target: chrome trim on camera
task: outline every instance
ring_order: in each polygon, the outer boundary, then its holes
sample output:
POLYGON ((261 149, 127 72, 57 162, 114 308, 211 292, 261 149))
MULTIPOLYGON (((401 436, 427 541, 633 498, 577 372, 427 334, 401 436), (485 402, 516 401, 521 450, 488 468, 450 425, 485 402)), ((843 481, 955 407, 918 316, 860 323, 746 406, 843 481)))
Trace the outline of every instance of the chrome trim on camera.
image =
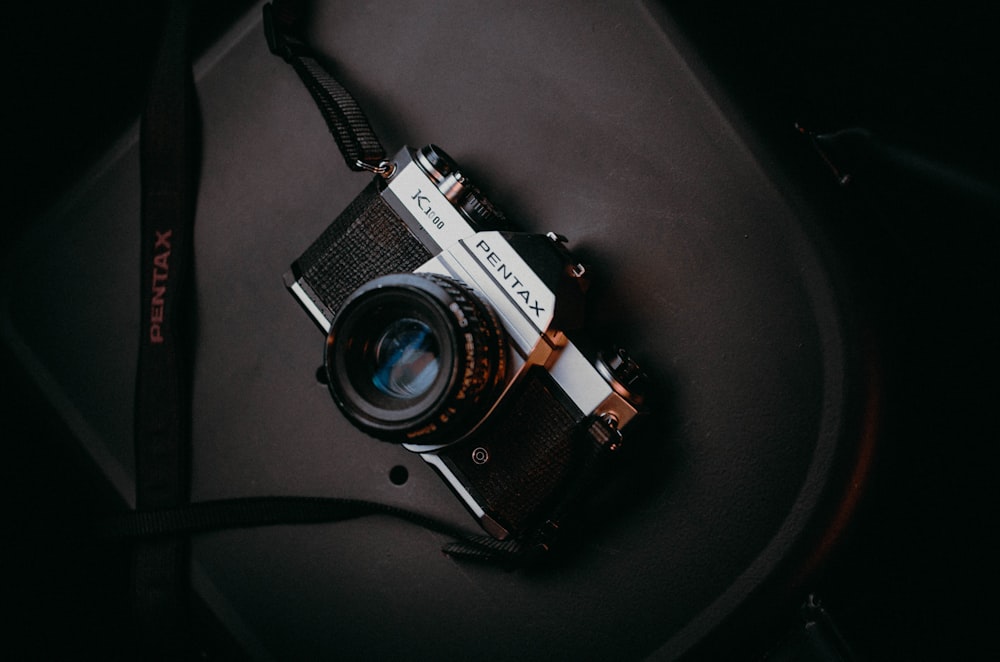
POLYGON ((467 489, 441 458, 437 455, 429 453, 420 456, 435 469, 478 520, 483 528, 491 535, 499 540, 503 540, 509 536, 509 531, 486 514, 483 508, 472 496, 467 489))
POLYGON ((551 376, 580 409, 584 413, 599 412, 599 407, 612 393, 611 386, 595 372, 589 361, 575 345, 568 343, 550 369, 551 376))
POLYGON ((331 322, 317 306, 311 297, 304 291, 301 281, 295 281, 289 287, 290 290, 325 333, 329 333, 331 326, 331 322))
POLYGON ((470 510, 478 517, 485 515, 485 512, 455 475, 439 456, 434 454, 425 454, 421 456, 425 461, 436 469, 446 480, 452 488, 462 499, 470 510))
POLYGON ((616 426, 619 430, 624 427, 633 419, 641 413, 640 409, 622 397, 618 393, 612 392, 601 402, 597 405, 593 411, 599 416, 607 418, 614 421, 616 426))
POLYGON ((430 253, 434 254, 454 244, 461 239, 473 234, 475 230, 454 206, 453 202, 430 180, 424 170, 415 162, 408 148, 404 148, 394 157, 395 171, 389 179, 389 185, 381 194, 383 198, 409 228, 425 245, 430 253))
POLYGON ((437 184, 437 188, 453 205, 459 202, 463 193, 465 192, 466 181, 460 172, 454 172, 437 184))

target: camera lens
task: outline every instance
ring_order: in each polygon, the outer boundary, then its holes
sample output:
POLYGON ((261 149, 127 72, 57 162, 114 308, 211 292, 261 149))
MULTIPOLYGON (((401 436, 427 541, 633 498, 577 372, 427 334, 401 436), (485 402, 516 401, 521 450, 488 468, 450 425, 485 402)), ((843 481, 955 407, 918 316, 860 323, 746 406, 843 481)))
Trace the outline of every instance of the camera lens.
POLYGON ((384 394, 400 398, 412 398, 425 393, 433 383, 440 370, 440 353, 436 337, 428 325, 417 319, 403 318, 391 322, 375 343, 373 384, 384 394))
POLYGON ((387 441, 443 444, 455 441, 474 427, 490 408, 504 379, 506 355, 504 331, 492 310, 464 285, 455 280, 431 274, 397 274, 377 278, 358 289, 345 302, 332 324, 327 340, 325 362, 329 388, 334 400, 351 422, 368 434, 387 441))

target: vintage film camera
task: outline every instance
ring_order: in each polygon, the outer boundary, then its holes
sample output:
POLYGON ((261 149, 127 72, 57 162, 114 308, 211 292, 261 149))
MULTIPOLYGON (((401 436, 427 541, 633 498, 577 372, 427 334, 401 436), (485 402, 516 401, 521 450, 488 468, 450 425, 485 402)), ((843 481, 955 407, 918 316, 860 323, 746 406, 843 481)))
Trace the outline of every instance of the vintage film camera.
POLYGON ((622 440, 624 428, 642 412, 645 375, 622 348, 587 359, 568 336, 581 329, 586 281, 583 267, 574 261, 559 236, 511 232, 505 219, 438 146, 431 145, 416 151, 404 147, 291 267, 285 278, 288 288, 327 334, 324 365, 332 398, 352 424, 377 439, 401 444, 433 466, 486 530, 496 539, 532 535, 546 527, 555 527, 622 440))

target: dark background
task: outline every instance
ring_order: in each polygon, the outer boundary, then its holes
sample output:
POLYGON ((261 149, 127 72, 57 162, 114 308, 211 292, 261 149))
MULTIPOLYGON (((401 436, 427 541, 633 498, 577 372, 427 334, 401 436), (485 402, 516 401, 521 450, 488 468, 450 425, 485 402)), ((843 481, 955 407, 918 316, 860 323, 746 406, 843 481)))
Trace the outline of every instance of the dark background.
MULTIPOLYGON (((724 4, 689 1, 664 4, 765 151, 770 166, 817 208, 854 291, 858 318, 876 340, 883 395, 878 452, 861 510, 823 571, 807 586, 820 597, 846 640, 861 659, 931 659, 960 657, 991 646, 993 562, 997 549, 990 536, 997 521, 995 390, 998 291, 996 223, 1000 220, 996 82, 1000 51, 987 5, 822 1, 803 6, 787 1, 724 4), (819 133, 864 126, 887 151, 849 143, 827 151, 838 171, 852 176, 844 187, 811 144, 794 127, 796 123, 819 133)), ((66 541, 61 526, 123 507, 5 348, 0 355, 5 540, 7 579, 3 592, 15 616, 4 619, 4 644, 27 659, 51 659, 92 651, 104 657, 128 656, 128 549, 66 541)), ((89 5, 73 3, 19 4, 9 9, 4 28, 6 107, 4 203, 0 248, 5 255, 23 226, 44 209, 139 114, 163 4, 116 1, 89 5)), ((758 659, 798 622, 794 605, 777 605, 760 634, 731 641, 740 659, 758 659)), ((251 3, 229 0, 196 10, 195 50, 211 42, 251 3)), ((211 658, 226 657, 233 650, 207 617, 198 620, 211 658)))

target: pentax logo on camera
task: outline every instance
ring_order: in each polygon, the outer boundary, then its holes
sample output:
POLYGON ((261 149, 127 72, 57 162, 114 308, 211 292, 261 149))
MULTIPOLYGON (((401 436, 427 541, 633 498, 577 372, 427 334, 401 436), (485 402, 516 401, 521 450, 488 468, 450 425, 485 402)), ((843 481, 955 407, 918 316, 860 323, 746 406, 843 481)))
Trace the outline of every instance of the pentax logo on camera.
POLYGON ((526 310, 533 314, 534 318, 540 319, 545 309, 540 304, 537 298, 533 297, 530 289, 517 275, 513 267, 506 262, 498 253, 494 251, 484 239, 480 239, 474 246, 484 254, 480 256, 496 272, 494 278, 506 286, 509 294, 513 294, 515 298, 520 300, 526 310))
POLYGON ((555 296, 526 263, 498 232, 482 232, 463 242, 489 276, 492 281, 504 294, 506 299, 515 303, 520 311, 537 330, 545 331, 551 319, 555 296))
POLYGON ((156 237, 154 248, 152 279, 152 287, 150 303, 149 339, 152 344, 160 344, 164 342, 162 331, 165 313, 165 299, 170 269, 169 260, 171 252, 171 243, 172 229, 165 232, 155 231, 156 237))

